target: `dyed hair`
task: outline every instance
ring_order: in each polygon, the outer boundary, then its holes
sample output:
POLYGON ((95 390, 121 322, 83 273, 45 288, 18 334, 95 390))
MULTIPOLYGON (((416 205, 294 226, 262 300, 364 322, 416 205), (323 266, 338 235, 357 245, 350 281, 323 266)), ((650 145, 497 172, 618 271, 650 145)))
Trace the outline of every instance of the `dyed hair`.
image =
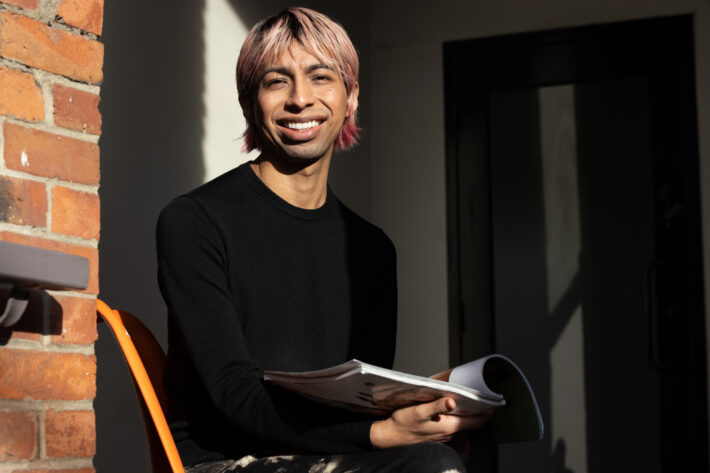
MULTIPOLYGON (((277 58, 296 42, 315 58, 339 72, 343 80, 349 97, 357 81, 359 70, 359 62, 356 50, 342 26, 321 13, 301 7, 287 9, 275 15, 260 21, 251 29, 241 49, 237 64, 236 75, 238 94, 243 107, 249 107, 247 117, 251 117, 257 88, 263 71, 277 58)), ((355 145, 359 134, 354 113, 347 117, 335 141, 335 149, 347 149, 355 145)), ((247 152, 254 149, 261 150, 262 146, 252 118, 247 118, 247 128, 244 134, 245 140, 243 150, 247 152)))

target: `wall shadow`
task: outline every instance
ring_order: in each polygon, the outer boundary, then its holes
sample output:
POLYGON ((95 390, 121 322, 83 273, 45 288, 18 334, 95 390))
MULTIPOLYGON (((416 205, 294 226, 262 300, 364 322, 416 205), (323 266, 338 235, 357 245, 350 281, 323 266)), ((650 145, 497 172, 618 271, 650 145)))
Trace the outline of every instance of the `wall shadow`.
MULTIPOLYGON (((159 211, 172 198, 200 184, 204 175, 202 148, 204 107, 202 101, 204 62, 203 18, 204 0, 174 3, 165 1, 151 2, 127 0, 106 3, 103 41, 105 45, 104 80, 101 91, 103 124, 101 142, 101 197, 102 231, 100 246, 100 295, 110 306, 134 312, 155 334, 164 345, 166 338, 165 309, 156 283, 155 224, 159 211)), ((140 414, 128 373, 119 350, 106 327, 100 326, 96 350, 98 362, 98 388, 95 406, 97 421, 97 441, 96 470, 103 472, 149 472, 147 453, 140 414)))
POLYGON ((563 439, 558 439, 555 444, 555 448, 552 457, 551 464, 551 473, 575 473, 574 471, 566 466, 566 461, 567 449, 566 444, 563 439))
MULTIPOLYGON (((498 445, 497 471, 504 472, 520 471, 541 472, 549 469, 549 454, 552 448, 549 430, 552 424, 550 348, 554 345, 544 343, 550 338, 549 283, 546 270, 548 257, 546 241, 543 151, 542 145, 540 104, 537 91, 533 89, 507 89, 490 93, 490 157, 491 213, 493 304, 495 311, 495 352, 502 353, 516 361, 530 381, 535 393, 546 430, 541 441, 498 445)), ((557 312, 555 327, 564 327, 571 314, 557 312)))

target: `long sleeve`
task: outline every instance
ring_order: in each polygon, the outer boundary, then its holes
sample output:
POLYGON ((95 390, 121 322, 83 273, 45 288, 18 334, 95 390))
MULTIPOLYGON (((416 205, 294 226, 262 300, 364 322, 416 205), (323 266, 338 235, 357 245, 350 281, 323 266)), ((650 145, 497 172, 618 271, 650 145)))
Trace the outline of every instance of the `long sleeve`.
MULTIPOLYGON (((288 300, 278 300, 286 291, 279 264, 269 264, 270 249, 285 245, 262 234, 262 225, 251 220, 249 211, 240 217, 244 232, 235 232, 233 224, 222 221, 229 208, 223 213, 209 211, 204 202, 190 197, 180 197, 163 210, 158 223, 157 236, 160 288, 167 305, 172 328, 169 366, 172 358, 172 380, 168 380, 169 388, 177 390, 190 421, 189 434, 203 449, 205 443, 226 454, 246 448, 257 448, 280 453, 294 452, 348 453, 370 449, 369 432, 372 420, 323 406, 263 383, 262 359, 279 361, 279 357, 301 357, 286 347, 283 354, 277 353, 287 336, 311 338, 330 352, 328 335, 348 332, 350 350, 356 352, 366 335, 357 329, 364 320, 386 321, 375 342, 379 348, 366 350, 365 357, 381 364, 392 364, 396 303, 396 282, 393 275, 394 254, 392 249, 387 267, 377 272, 373 286, 362 290, 371 293, 360 308, 356 302, 349 304, 368 316, 352 317, 345 330, 337 318, 329 319, 329 313, 318 315, 324 319, 313 321, 310 314, 300 314, 318 305, 305 298, 306 308, 301 309, 297 300, 293 310, 288 300), (262 287, 271 281, 274 287, 262 287)), ((339 289, 319 280, 311 283, 324 286, 322 297, 326 307, 336 307, 339 289)), ((286 242, 299 229, 279 228, 286 242)), ((305 269, 296 267, 294 278, 314 276, 305 269)), ((292 252, 307 251, 309 246, 296 247, 292 252)), ((300 294, 300 282, 295 282, 294 294, 300 294)), ((303 345, 309 349, 314 344, 305 339, 303 345)), ((289 261, 283 261, 283 269, 288 271, 289 261)))

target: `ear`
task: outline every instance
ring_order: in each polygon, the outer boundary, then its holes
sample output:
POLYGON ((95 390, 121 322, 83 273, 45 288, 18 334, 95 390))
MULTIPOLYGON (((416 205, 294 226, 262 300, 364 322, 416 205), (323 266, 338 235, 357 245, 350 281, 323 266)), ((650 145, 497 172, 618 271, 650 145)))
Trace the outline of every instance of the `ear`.
POLYGON ((347 104, 346 117, 350 117, 350 116, 354 115, 358 107, 359 83, 355 82, 347 100, 347 104))

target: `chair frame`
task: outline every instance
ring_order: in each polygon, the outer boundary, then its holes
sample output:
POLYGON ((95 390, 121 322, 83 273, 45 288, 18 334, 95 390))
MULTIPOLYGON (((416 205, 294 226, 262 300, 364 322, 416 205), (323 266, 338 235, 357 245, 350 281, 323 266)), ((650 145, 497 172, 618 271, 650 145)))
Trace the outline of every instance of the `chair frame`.
POLYGON ((185 473, 180 457, 164 413, 167 406, 167 398, 160 384, 162 373, 165 360, 165 354, 153 335, 136 317, 126 311, 112 310, 103 300, 97 299, 97 312, 109 326, 119 345, 130 370, 142 408, 142 414, 151 457, 151 468, 154 473, 160 473, 170 471, 174 473, 185 473), (152 381, 141 356, 142 354, 154 376, 152 381), (163 449, 161 449, 155 437, 156 431, 163 449), (137 348, 135 342, 139 344, 137 348))

